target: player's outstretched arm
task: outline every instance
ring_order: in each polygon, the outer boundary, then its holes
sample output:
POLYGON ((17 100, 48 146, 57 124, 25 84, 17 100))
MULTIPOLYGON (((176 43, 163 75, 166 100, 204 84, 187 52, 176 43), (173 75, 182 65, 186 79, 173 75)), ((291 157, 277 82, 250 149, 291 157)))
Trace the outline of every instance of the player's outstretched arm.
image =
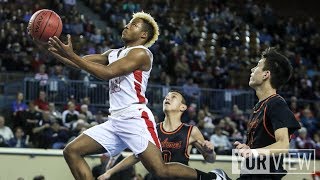
POLYGON ((82 58, 87 61, 91 61, 102 65, 108 65, 109 61, 108 63, 108 57, 109 53, 113 50, 111 49, 101 54, 92 54, 83 56, 82 58))
MULTIPOLYGON (((87 55, 83 57, 83 60, 90 61, 100 64, 107 65, 108 63, 108 56, 111 51, 112 51, 111 49, 101 54, 95 54, 87 55)), ((48 50, 49 47, 48 42, 43 42, 33 38, 30 36, 38 48, 51 54, 52 54, 51 51, 48 50)), ((57 59, 66 65, 71 67, 74 68, 79 69, 79 66, 74 63, 65 57, 61 56, 62 57, 58 57, 56 56, 57 59)))
POLYGON ((268 146, 256 149, 250 149, 250 147, 249 146, 245 144, 241 144, 240 142, 236 141, 234 144, 235 147, 243 157, 255 156, 262 155, 269 155, 274 154, 287 153, 289 148, 289 137, 288 128, 280 128, 275 131, 275 136, 276 142, 268 146))
POLYGON ((141 161, 133 155, 127 157, 110 169, 108 170, 103 174, 98 177, 98 180, 104 180, 108 179, 114 174, 121 171, 126 169, 132 166, 138 162, 141 161))
POLYGON ((108 80, 118 76, 125 75, 132 72, 136 70, 141 70, 146 71, 150 69, 151 65, 150 57, 146 50, 141 48, 132 49, 126 56, 108 65, 109 66, 99 64, 91 61, 85 61, 79 56, 73 52, 72 44, 70 35, 68 35, 68 44, 63 44, 57 37, 49 38, 49 50, 56 58, 60 59, 61 57, 65 57, 77 65, 82 69, 99 78, 104 80, 108 80))
POLYGON ((214 162, 216 158, 216 154, 214 150, 214 145, 209 141, 205 140, 202 134, 199 129, 195 126, 192 129, 189 142, 191 142, 198 150, 203 156, 206 162, 212 163, 214 162))

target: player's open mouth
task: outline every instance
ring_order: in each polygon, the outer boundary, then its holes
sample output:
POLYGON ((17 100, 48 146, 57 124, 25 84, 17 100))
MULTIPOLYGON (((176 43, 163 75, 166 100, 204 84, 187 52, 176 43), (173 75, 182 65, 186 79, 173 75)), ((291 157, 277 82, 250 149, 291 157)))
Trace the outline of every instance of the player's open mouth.
POLYGON ((169 102, 165 102, 165 104, 169 104, 170 106, 170 103, 169 102))

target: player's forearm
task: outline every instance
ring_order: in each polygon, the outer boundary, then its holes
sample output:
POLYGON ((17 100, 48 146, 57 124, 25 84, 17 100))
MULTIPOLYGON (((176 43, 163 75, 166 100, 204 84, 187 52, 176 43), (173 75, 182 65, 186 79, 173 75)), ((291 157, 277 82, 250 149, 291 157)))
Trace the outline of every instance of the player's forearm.
MULTIPOLYGON (((96 54, 94 55, 87 55, 81 58, 84 59, 82 60, 89 61, 101 64, 107 64, 107 60, 103 59, 107 57, 103 57, 103 55, 97 54, 96 54)), ((58 60, 65 64, 65 65, 75 68, 79 69, 80 67, 78 65, 66 58, 59 58, 58 60)))
POLYGON ((287 153, 289 148, 289 141, 278 141, 270 145, 263 148, 256 149, 259 155, 260 154, 267 155, 274 154, 287 153))
POLYGON ((139 159, 137 158, 133 155, 127 157, 117 164, 115 166, 109 170, 110 174, 112 175, 116 173, 126 169, 134 165, 139 162, 139 159))
POLYGON ((94 62, 99 64, 106 65, 108 64, 108 60, 107 55, 99 54, 89 54, 91 55, 86 55, 82 57, 83 60, 88 61, 94 62))
POLYGON ((111 72, 111 71, 107 69, 107 66, 103 65, 90 61, 86 61, 82 58, 74 53, 73 53, 70 59, 70 60, 82 69, 95 76, 99 78, 104 80, 108 80, 114 77, 116 76, 111 72))
POLYGON ((73 68, 79 69, 80 67, 79 66, 68 59, 66 58, 57 58, 58 60, 64 64, 73 68))

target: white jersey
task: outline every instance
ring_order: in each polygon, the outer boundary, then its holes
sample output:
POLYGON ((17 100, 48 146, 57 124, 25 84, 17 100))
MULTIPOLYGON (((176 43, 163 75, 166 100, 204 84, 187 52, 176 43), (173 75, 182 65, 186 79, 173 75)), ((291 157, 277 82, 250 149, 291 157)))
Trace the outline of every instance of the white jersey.
POLYGON ((139 46, 135 46, 133 47, 116 49, 111 51, 108 57, 109 63, 110 64, 126 56, 130 50, 136 48, 140 48, 144 49, 148 52, 150 59, 151 63, 151 67, 149 71, 145 71, 137 70, 133 72, 123 76, 113 78, 109 80, 109 96, 110 106, 109 110, 110 112, 128 107, 132 104, 147 104, 148 100, 145 96, 145 92, 147 87, 148 80, 150 76, 150 73, 152 69, 153 55, 151 51, 147 48, 141 45, 139 46))

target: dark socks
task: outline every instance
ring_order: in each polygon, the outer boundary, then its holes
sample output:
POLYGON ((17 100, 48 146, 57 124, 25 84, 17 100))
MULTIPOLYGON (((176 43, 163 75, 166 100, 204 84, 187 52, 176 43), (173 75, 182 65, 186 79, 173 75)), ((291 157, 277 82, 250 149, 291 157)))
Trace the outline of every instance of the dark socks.
POLYGON ((197 180, 209 180, 216 179, 216 175, 213 173, 209 173, 211 174, 203 172, 199 170, 195 169, 197 173, 197 180))

